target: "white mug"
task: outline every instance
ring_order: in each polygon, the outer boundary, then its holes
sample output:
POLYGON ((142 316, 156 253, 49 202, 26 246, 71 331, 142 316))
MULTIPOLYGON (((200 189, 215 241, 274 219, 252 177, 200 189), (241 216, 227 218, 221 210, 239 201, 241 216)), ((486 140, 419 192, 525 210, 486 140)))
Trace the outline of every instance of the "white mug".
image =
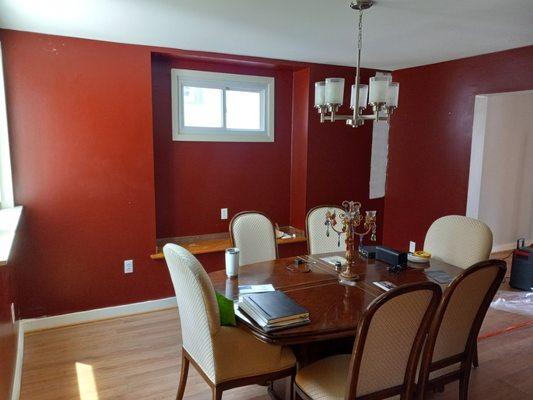
POLYGON ((225 260, 226 274, 229 278, 238 276, 239 264, 239 256, 240 250, 237 248, 228 248, 225 252, 225 260))

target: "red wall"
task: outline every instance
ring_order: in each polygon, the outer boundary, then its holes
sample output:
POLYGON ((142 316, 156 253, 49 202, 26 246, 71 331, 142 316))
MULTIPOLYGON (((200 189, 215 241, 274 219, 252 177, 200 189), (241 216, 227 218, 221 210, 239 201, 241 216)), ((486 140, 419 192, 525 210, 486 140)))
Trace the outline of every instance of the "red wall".
POLYGON ((163 264, 151 261, 148 255, 154 251, 155 225, 152 118, 151 105, 150 50, 142 47, 10 31, 0 31, 4 54, 8 110, 16 203, 25 205, 25 218, 19 230, 23 251, 14 266, 19 284, 19 305, 23 317, 56 314, 164 297, 172 293, 167 271, 163 264), (136 272, 127 276, 123 272, 124 259, 134 259, 136 272))
POLYGON ((293 73, 293 100, 292 109, 293 117, 292 134, 291 157, 290 207, 290 225, 301 228, 305 226, 305 219, 307 211, 307 184, 308 162, 308 133, 310 101, 314 102, 310 95, 310 88, 311 84, 309 67, 293 73))
MULTIPOLYGON (((293 72, 309 68, 308 92, 318 74, 336 75, 337 68, 272 60, 137 46, 3 30, 0 35, 3 44, 16 202, 25 206, 25 217, 19 228, 22 252, 13 264, 18 286, 20 315, 24 318, 70 312, 171 296, 172 290, 164 263, 150 260, 157 236, 189 235, 227 230, 227 221, 219 220, 219 208, 228 207, 231 214, 243 209, 261 209, 281 224, 290 223, 291 175, 308 177, 305 193, 296 200, 303 211, 319 202, 339 202, 347 198, 366 199, 368 190, 368 165, 370 146, 369 132, 351 130, 339 124, 334 127, 318 126, 314 114, 307 117, 314 128, 308 132, 309 149, 304 172, 291 157, 293 111, 313 110, 306 100, 305 85, 301 88, 303 104, 293 103, 293 72), (171 66, 276 77, 276 143, 176 143, 171 141, 169 75, 171 66), (124 259, 134 259, 136 271, 130 275, 123 274, 124 259), (320 146, 340 152, 328 158, 319 151, 320 146)), ((199 256, 209 271, 223 266, 220 255, 199 256)), ((304 252, 304 245, 280 247, 280 253, 285 256, 304 252)))
POLYGON ((157 223, 157 236, 161 238, 175 236, 184 236, 228 231, 228 221, 220 220, 220 208, 228 208, 230 218, 239 211, 256 210, 264 212, 275 222, 285 226, 289 223, 292 97, 292 70, 284 67, 271 69, 218 61, 203 61, 191 60, 184 57, 169 57, 155 54, 153 58, 152 67, 154 130, 155 176, 157 223), (189 142, 177 142, 172 140, 171 101, 171 68, 178 68, 275 77, 275 143, 189 142))
MULTIPOLYGON (((378 210, 377 242, 381 244, 384 216, 384 199, 369 200, 370 167, 373 124, 367 122, 364 126, 356 128, 347 127, 343 122, 330 122, 320 123, 317 111, 313 108, 310 112, 308 135, 308 172, 307 209, 323 204, 340 204, 345 200, 354 200, 362 203, 362 210, 378 210)), ((345 78, 346 82, 344 99, 350 99, 351 87, 355 79, 353 68, 322 65, 315 65, 311 70, 310 78, 312 83, 333 76, 345 78)), ((369 77, 375 75, 375 70, 363 69, 361 73, 361 82, 368 82, 369 77)), ((345 104, 338 113, 345 114, 350 114, 349 104, 345 104)), ((311 92, 310 99, 314 104, 314 87, 310 87, 311 92)))
POLYGON ((393 117, 390 131, 389 156, 385 210, 387 221, 383 240, 386 244, 407 250, 409 240, 416 240, 418 248, 422 248, 425 233, 432 222, 440 216, 451 214, 464 214, 466 209, 474 104, 475 95, 482 94, 533 89, 533 46, 397 71, 393 72, 394 80, 401 84, 399 109, 393 117))
POLYGON ((15 289, 13 279, 11 272, 11 267, 5 266, 0 266, 0 399, 9 399, 13 380, 13 375, 15 366, 17 339, 17 335, 13 324, 11 314, 11 304, 14 300, 15 289))

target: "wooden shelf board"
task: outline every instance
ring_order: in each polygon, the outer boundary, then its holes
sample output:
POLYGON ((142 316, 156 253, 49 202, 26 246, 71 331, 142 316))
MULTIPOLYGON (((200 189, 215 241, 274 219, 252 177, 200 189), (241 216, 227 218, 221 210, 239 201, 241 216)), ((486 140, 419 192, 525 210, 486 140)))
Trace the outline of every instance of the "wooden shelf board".
MULTIPOLYGON (((156 260, 161 260, 165 258, 161 250, 164 245, 168 243, 175 243, 185 248, 193 254, 196 255, 210 253, 222 252, 231 246, 231 241, 228 233, 217 233, 213 234, 179 237, 174 237, 158 239, 156 248, 157 252, 154 254, 150 255, 151 259, 156 260)), ((303 231, 290 226, 288 227, 281 227, 280 230, 286 233, 295 234, 295 237, 284 239, 277 239, 278 245, 307 242, 305 241, 307 240, 303 231)))

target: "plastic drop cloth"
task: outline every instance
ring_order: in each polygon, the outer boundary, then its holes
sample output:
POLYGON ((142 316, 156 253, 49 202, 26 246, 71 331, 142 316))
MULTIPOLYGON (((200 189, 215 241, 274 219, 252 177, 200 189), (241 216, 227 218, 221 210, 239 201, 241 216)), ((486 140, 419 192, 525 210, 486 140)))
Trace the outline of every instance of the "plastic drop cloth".
POLYGON ((500 289, 496 294, 492 303, 491 302, 491 307, 498 310, 529 316, 533 316, 533 292, 514 290, 506 290, 500 289))

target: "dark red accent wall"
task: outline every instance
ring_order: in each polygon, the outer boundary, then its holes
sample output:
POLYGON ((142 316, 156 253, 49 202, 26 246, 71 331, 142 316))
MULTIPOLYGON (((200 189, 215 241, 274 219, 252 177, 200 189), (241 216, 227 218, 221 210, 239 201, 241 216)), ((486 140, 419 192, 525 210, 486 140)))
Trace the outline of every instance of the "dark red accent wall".
MULTIPOLYGON (((370 123, 358 128, 347 127, 343 122, 330 122, 320 123, 319 115, 314 107, 314 82, 323 80, 327 77, 338 77, 345 78, 345 99, 350 99, 351 87, 355 79, 354 68, 312 64, 308 68, 297 71, 294 75, 293 121, 292 179, 291 186, 291 224, 300 227, 305 227, 305 215, 310 208, 323 204, 340 204, 345 200, 361 201, 364 210, 378 210, 378 242, 381 241, 384 216, 384 199, 369 199, 370 164, 372 140, 372 124, 370 123)), ((375 70, 363 69, 361 79, 362 83, 375 74, 375 70)), ((339 114, 352 114, 347 103, 339 110, 339 114)))
POLYGON ((415 240, 421 249, 425 234, 431 223, 440 216, 452 214, 464 214, 466 209, 474 104, 475 95, 533 89, 533 46, 517 49, 397 71, 393 72, 394 80, 400 82, 400 107, 393 117, 390 131, 389 156, 385 210, 387 221, 385 226, 384 243, 407 250, 409 240, 415 240))
MULTIPOLYGON (((352 130, 340 125, 320 126, 309 101, 314 80, 338 73, 350 78, 351 69, 236 56, 146 47, 4 30, 0 30, 3 47, 16 202, 25 206, 25 217, 19 228, 21 254, 15 261, 13 269, 18 282, 18 306, 22 318, 51 315, 166 297, 173 294, 165 264, 148 258, 155 251, 155 237, 219 232, 227 230, 227 221, 219 220, 219 208, 228 207, 231 214, 244 209, 260 209, 282 225, 290 222, 293 205, 299 210, 301 227, 306 209, 321 202, 330 203, 355 198, 367 203, 370 142, 370 129, 352 130), (170 92, 170 69, 174 67, 274 76, 276 80, 276 143, 177 143, 171 141, 170 92), (127 259, 134 259, 134 274, 124 275, 122 262, 127 259), (290 152, 307 141, 309 149, 297 160, 290 152), (294 124, 300 124, 298 139, 293 143, 292 133, 294 124), (297 85, 299 97, 293 102, 293 90, 297 85), (295 84, 295 75, 306 78, 295 84), (291 192, 296 202, 291 206, 291 192), (330 154, 322 154, 320 146, 330 154)), ((201 255, 200 259, 209 271, 223 267, 221 255, 201 255)), ((305 245, 280 246, 280 254, 286 256, 305 252, 305 245)))
POLYGON ((18 282, 19 306, 23 317, 49 315, 116 305, 168 296, 172 293, 165 265, 153 261, 147 256, 154 251, 155 229, 155 216, 151 95, 151 61, 149 48, 4 30, 0 32, 3 50, 15 193, 16 203, 25 205, 25 218, 19 229, 22 251, 14 266, 18 282), (134 259, 135 273, 128 275, 123 273, 124 259, 134 259))
POLYGON ((157 236, 161 238, 175 236, 183 236, 228 231, 228 220, 220 220, 220 208, 228 208, 230 218, 239 211, 256 210, 264 212, 275 222, 286 226, 289 222, 292 111, 292 70, 284 67, 268 68, 215 61, 199 61, 181 57, 171 57, 155 54, 152 61, 154 149, 155 155, 155 186, 157 218, 157 236), (176 68, 275 77, 275 143, 194 142, 177 142, 172 140, 171 99, 171 68, 176 68))

